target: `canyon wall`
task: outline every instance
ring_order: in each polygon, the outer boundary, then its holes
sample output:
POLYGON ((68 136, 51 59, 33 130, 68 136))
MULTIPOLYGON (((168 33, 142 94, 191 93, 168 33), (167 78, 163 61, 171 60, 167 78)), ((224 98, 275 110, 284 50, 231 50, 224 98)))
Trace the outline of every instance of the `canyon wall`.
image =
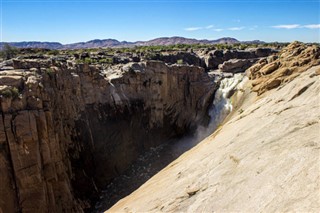
POLYGON ((1 182, 0 199, 0 212, 80 212, 91 205, 89 200, 95 198, 102 187, 114 177, 122 173, 145 149, 159 144, 171 138, 178 137, 193 130, 199 123, 206 124, 209 118, 207 110, 217 86, 213 79, 200 67, 183 65, 167 65, 163 62, 151 61, 106 67, 99 65, 78 64, 73 61, 63 61, 46 59, 16 59, 2 63, 0 74, 1 113, 0 132, 0 178, 1 182))

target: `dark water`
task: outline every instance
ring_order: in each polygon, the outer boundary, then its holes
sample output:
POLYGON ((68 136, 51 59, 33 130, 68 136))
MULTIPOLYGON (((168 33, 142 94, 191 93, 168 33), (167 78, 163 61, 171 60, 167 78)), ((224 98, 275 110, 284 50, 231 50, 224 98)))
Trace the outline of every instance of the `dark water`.
POLYGON ((99 200, 96 204, 94 212, 102 212, 108 209, 118 201, 122 198, 130 194, 138 188, 158 172, 180 156, 182 154, 196 145, 201 139, 195 136, 187 137, 177 140, 172 140, 157 147, 149 149, 149 150, 138 158, 125 173, 114 179, 105 189, 102 193, 99 200))
POLYGON ((190 136, 186 136, 182 138, 168 141, 161 145, 150 149, 146 152, 138 157, 138 158, 125 173, 115 178, 105 189, 100 196, 100 200, 96 203, 94 212, 96 213, 105 211, 114 205, 118 201, 126 196, 130 194, 137 189, 144 183, 161 170, 184 153, 196 145, 201 141, 208 136, 213 133, 217 126, 214 122, 218 120, 212 116, 211 121, 207 127, 199 126, 196 131, 194 135, 190 136))

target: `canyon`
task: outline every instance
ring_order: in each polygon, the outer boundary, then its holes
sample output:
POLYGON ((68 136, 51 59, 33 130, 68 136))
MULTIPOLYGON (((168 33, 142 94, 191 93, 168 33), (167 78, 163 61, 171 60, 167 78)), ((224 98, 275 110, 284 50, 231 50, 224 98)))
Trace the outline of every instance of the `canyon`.
POLYGON ((111 208, 109 212, 167 212, 178 211, 187 212, 216 210, 232 211, 239 210, 242 202, 251 202, 251 210, 273 210, 283 201, 282 210, 294 210, 293 199, 301 199, 301 210, 314 210, 319 209, 316 193, 319 188, 316 164, 319 151, 319 77, 320 51, 319 46, 295 42, 280 50, 275 48, 253 48, 245 50, 198 50, 155 54, 151 60, 143 56, 123 55, 113 56, 113 64, 83 62, 81 57, 105 59, 103 54, 91 54, 35 57, 28 55, 4 61, 0 64, 1 121, 0 126, 0 212, 75 212, 92 211, 95 203, 107 185, 120 176, 145 153, 164 144, 190 135, 196 136, 202 128, 211 130, 198 138, 198 142, 208 135, 213 134, 165 168, 134 192, 111 208), (272 177, 272 173, 278 177, 276 184, 295 184, 289 191, 280 192, 281 198, 271 192, 275 187, 263 188, 263 182, 272 177), (295 196, 303 184, 308 184, 303 198, 295 196), (298 181, 289 182, 283 172, 291 172, 298 181), (255 193, 247 188, 251 183, 260 189, 255 193), (294 150, 291 156, 284 155, 286 148, 294 150), (298 171, 306 173, 307 181, 298 175, 298 171), (251 179, 261 173, 265 178, 251 179), (293 172, 291 159, 297 164, 293 172), (242 190, 248 197, 240 199, 242 190), (293 193, 290 200, 286 199, 289 193, 293 193), (265 197, 270 200, 261 205, 265 197), (263 169, 272 164, 271 169, 263 169))
POLYGON ((246 71, 250 80, 244 86, 239 100, 237 95, 233 96, 235 103, 235 109, 218 129, 195 147, 181 156, 149 180, 133 193, 121 200, 106 212, 253 212, 320 212, 320 187, 319 182, 320 142, 320 84, 319 47, 307 47, 296 42, 291 44, 279 53, 279 57, 267 60, 263 59, 246 71))

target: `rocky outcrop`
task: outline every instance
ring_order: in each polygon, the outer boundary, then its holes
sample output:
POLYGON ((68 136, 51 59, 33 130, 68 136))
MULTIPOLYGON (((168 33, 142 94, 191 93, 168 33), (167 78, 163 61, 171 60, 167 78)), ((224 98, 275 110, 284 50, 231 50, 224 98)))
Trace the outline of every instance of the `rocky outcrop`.
POLYGON ((259 95, 269 90, 277 87, 297 77, 300 73, 305 71, 311 67, 320 64, 320 50, 319 46, 315 45, 308 45, 298 42, 293 42, 285 48, 279 53, 278 57, 272 56, 262 59, 248 70, 249 77, 252 81, 253 91, 256 91, 259 95))
MULTIPOLYGON (((217 50, 219 49, 209 51, 205 49, 184 51, 178 51, 155 53, 150 56, 149 55, 149 59, 159 60, 169 64, 176 64, 174 63, 186 64, 203 67, 207 70, 217 69, 218 68, 224 71, 229 72, 235 73, 239 72, 243 72, 252 65, 260 58, 273 57, 273 55, 277 53, 277 50, 270 48, 248 48, 250 49, 242 50, 235 49, 233 50, 217 50)), ((147 56, 143 56, 143 58, 148 58, 147 56)), ((127 60, 129 61, 130 56, 127 60)))
POLYGON ((269 48, 249 48, 251 49, 243 50, 212 50, 205 54, 199 54, 199 55, 204 61, 206 65, 207 69, 217 69, 219 65, 231 59, 253 59, 257 58, 266 57, 270 55, 275 54, 277 51, 273 49, 269 48))
POLYGON ((195 53, 185 52, 173 52, 173 53, 155 54, 157 55, 153 56, 153 59, 162 61, 168 64, 175 64, 175 63, 192 65, 195 66, 199 66, 205 68, 206 68, 204 61, 199 58, 195 53))
POLYGON ((234 73, 243 72, 257 61, 257 59, 231 59, 227 61, 226 61, 218 66, 219 70, 220 70, 223 72, 229 72, 234 73))
MULTIPOLYGON (((277 67, 294 65, 301 72, 282 74, 287 80, 275 89, 259 97, 251 89, 251 81, 245 87, 243 98, 237 101, 237 108, 225 123, 213 134, 169 165, 134 192, 120 201, 106 212, 209 212, 213 211, 224 212, 320 212, 319 192, 320 188, 319 156, 320 140, 319 130, 320 126, 319 96, 320 90, 319 66, 313 66, 317 60, 317 47, 294 43, 281 52, 278 59, 269 59, 280 62, 277 67), (308 63, 304 64, 305 59, 310 59, 308 63)), ((261 85, 274 78, 273 73, 279 76, 279 68, 267 68, 276 70, 265 76, 261 85)), ((259 64, 251 69, 258 69, 250 75, 260 74, 262 70, 259 64)), ((265 91, 262 86, 260 92, 265 91)))
MULTIPOLYGON (((13 60, 13 67, 0 71, 0 83, 1 116, 0 129, 0 177, 1 181, 0 200, 0 212, 80 212, 84 209, 90 207, 90 198, 94 198, 102 187, 114 177, 122 173, 140 153, 149 147, 157 145, 171 138, 180 136, 193 129, 200 123, 206 123, 208 119, 207 110, 217 85, 202 68, 194 66, 178 65, 169 66, 162 62, 151 61, 106 67, 100 65, 78 64, 71 61, 49 59, 25 59, 13 60)), ((10 63, 2 63, 3 67, 9 67, 10 63)))

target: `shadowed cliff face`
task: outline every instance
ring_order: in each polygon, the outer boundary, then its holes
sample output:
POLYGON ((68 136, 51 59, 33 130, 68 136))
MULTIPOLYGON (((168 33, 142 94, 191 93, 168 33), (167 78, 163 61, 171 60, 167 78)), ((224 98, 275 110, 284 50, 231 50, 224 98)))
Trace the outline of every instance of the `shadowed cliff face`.
POLYGON ((181 136, 195 129, 198 124, 208 122, 207 110, 217 86, 203 68, 192 66, 167 65, 162 62, 150 61, 106 68, 98 65, 76 64, 72 62, 61 62, 49 59, 42 60, 14 60, 5 64, 6 68, 0 72, 1 113, 0 136, 0 175, 1 181, 0 199, 0 210, 7 212, 21 211, 26 212, 44 212, 49 209, 53 212, 78 212, 90 205, 90 199, 95 198, 99 190, 113 178, 124 172, 133 161, 146 149, 160 144, 164 141, 181 136))

